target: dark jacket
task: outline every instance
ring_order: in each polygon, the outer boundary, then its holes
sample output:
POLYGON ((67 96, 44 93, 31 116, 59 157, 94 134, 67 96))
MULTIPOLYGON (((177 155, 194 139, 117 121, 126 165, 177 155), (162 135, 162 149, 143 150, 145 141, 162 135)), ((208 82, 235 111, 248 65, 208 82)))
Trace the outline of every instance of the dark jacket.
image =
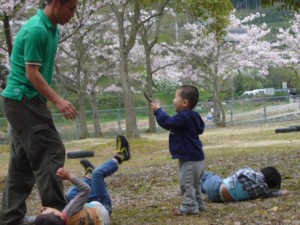
POLYGON ((170 130, 169 139, 169 149, 173 159, 180 159, 190 161, 201 161, 205 159, 204 153, 202 147, 202 143, 200 140, 199 135, 204 132, 205 124, 200 115, 196 111, 186 109, 181 111, 172 116, 167 115, 160 107, 154 114, 159 125, 166 130, 170 130))

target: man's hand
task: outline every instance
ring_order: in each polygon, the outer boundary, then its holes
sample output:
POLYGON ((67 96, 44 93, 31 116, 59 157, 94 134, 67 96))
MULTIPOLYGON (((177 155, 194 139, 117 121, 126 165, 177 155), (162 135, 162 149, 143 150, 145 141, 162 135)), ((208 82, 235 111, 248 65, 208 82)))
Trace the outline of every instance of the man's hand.
POLYGON ((57 109, 63 114, 66 119, 74 119, 77 117, 78 113, 76 109, 73 105, 73 104, 59 96, 49 85, 39 71, 40 66, 38 65, 26 64, 26 75, 28 79, 39 93, 49 100, 49 101, 54 103, 57 109))
POLYGON ((74 106, 73 105, 73 104, 66 100, 62 98, 59 98, 55 103, 56 108, 63 114, 66 119, 72 119, 72 120, 76 118, 78 114, 78 112, 74 106))

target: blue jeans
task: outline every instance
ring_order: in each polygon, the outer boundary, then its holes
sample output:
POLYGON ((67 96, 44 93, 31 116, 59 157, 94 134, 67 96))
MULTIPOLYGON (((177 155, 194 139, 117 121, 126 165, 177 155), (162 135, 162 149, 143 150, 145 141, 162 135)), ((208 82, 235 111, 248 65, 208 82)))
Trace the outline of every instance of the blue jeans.
POLYGON ((205 171, 203 177, 202 175, 201 184, 201 191, 204 195, 205 193, 209 199, 214 202, 223 202, 221 197, 220 194, 220 188, 223 182, 223 178, 220 176, 211 172, 209 172, 205 171))
MULTIPOLYGON (((82 178, 83 181, 88 184, 91 188, 91 192, 88 199, 88 202, 96 201, 100 202, 108 211, 110 215, 112 211, 112 204, 105 180, 105 177, 109 176, 116 172, 118 169, 118 164, 115 160, 111 159, 98 167, 94 169, 93 173, 91 178, 85 177, 82 178)), ((79 192, 78 188, 76 186, 72 186, 68 191, 66 195, 66 197, 68 201, 72 200, 79 192)))

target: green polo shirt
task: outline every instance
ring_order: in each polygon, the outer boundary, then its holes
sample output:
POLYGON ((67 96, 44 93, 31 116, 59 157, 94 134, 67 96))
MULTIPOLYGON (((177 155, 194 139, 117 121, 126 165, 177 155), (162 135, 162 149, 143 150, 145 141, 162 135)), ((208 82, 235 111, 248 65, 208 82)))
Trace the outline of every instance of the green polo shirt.
POLYGON ((24 95, 30 99, 40 94, 33 86, 26 76, 26 72, 25 65, 28 64, 41 65, 39 70, 48 84, 51 84, 57 49, 60 35, 58 27, 57 26, 54 30, 49 19, 42 10, 38 10, 36 15, 29 19, 19 31, 15 40, 10 61, 11 65, 10 73, 8 77, 8 82, 6 88, 2 91, 1 95, 5 97, 20 101, 24 95))

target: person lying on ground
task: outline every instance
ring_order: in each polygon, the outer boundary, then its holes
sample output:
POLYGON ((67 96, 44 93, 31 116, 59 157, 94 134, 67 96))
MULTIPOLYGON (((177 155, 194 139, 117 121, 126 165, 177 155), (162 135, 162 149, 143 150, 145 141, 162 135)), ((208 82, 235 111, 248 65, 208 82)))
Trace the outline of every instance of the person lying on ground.
POLYGON ((249 167, 243 168, 235 172, 231 175, 225 178, 222 177, 214 173, 206 171, 204 173, 201 180, 201 192, 207 195, 208 199, 214 202, 229 202, 242 201, 254 199, 262 197, 265 198, 279 196, 288 194, 287 190, 280 190, 281 186, 281 175, 276 168, 270 166, 263 168, 259 171, 249 167))
POLYGON ((117 136, 117 147, 116 154, 109 160, 96 168, 86 159, 81 160, 80 162, 84 167, 86 172, 84 177, 80 179, 74 176, 65 168, 59 168, 57 171, 57 175, 60 179, 69 181, 74 185, 67 192, 66 196, 68 203, 63 211, 48 207, 41 207, 41 214, 36 217, 35 225, 88 225, 106 225, 110 224, 110 216, 112 212, 112 202, 105 182, 105 178, 115 173, 118 169, 121 163, 130 159, 131 155, 128 142, 125 136, 117 136))

